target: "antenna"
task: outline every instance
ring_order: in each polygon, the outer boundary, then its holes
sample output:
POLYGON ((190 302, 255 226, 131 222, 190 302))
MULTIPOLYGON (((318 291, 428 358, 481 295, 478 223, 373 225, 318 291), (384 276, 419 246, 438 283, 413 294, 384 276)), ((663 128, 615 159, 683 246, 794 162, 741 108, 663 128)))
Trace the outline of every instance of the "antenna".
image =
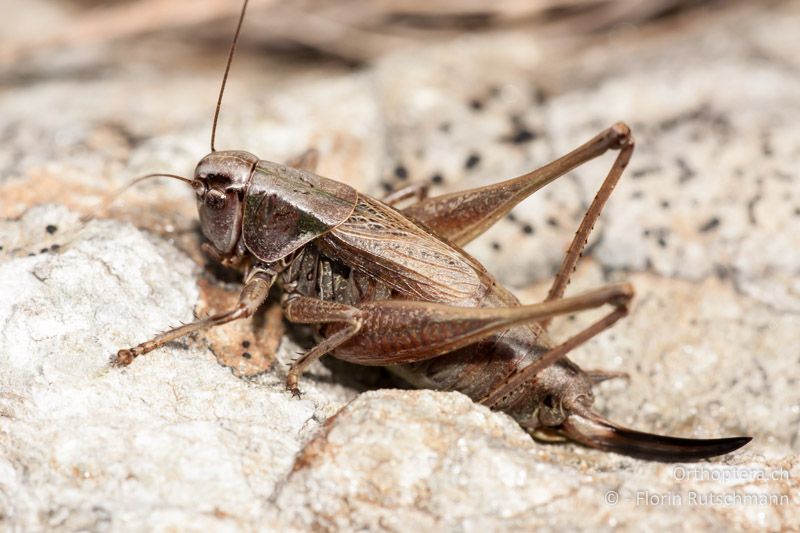
POLYGON ((190 185, 194 188, 198 186, 198 182, 174 174, 164 173, 154 173, 141 176, 131 181, 106 198, 96 210, 93 214, 82 216, 81 221, 85 224, 93 220, 98 216, 103 214, 122 194, 130 188, 139 183, 146 180, 158 177, 165 177, 179 180, 190 185))
POLYGON ((237 26, 232 42, 222 80, 212 125, 211 138, 211 152, 215 152, 215 138, 217 125, 223 96, 228 76, 238 40, 249 0, 244 0, 237 26))

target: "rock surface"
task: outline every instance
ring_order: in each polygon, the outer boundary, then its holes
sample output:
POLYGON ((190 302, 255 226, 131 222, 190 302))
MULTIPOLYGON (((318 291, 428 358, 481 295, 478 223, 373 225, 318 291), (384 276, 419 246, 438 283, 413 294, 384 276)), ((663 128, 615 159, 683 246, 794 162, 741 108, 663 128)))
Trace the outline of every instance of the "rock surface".
MULTIPOLYGON (((597 409, 622 424, 657 432, 694 436, 751 434, 754 441, 738 454, 693 466, 650 463, 573 446, 536 444, 506 415, 491 412, 459 394, 383 389, 360 393, 386 383, 378 373, 316 363, 302 381, 303 397, 295 400, 284 390, 285 366, 305 344, 302 336, 286 336, 274 357, 258 321, 171 344, 122 370, 109 367, 111 353, 230 300, 237 283, 215 278, 199 253, 191 196, 179 183, 153 183, 127 193, 104 221, 79 222, 107 192, 137 174, 156 170, 188 172, 207 148, 208 118, 223 54, 210 58, 174 43, 146 40, 129 50, 100 50, 104 76, 54 75, 29 82, 9 81, 0 95, 0 393, 0 524, 11 530, 196 530, 221 529, 340 530, 598 530, 654 528, 782 530, 800 524, 800 392, 800 277, 800 190, 797 173, 800 151, 794 130, 800 119, 799 5, 789 3, 761 11, 745 6, 713 17, 570 49, 513 32, 470 36, 421 52, 400 52, 356 71, 329 64, 312 67, 243 53, 237 60, 218 136, 224 147, 245 147, 269 159, 284 160, 312 145, 321 151, 320 172, 377 195, 410 179, 432 181, 435 194, 520 174, 565 152, 617 120, 630 122, 639 141, 634 159, 599 223, 570 292, 628 278, 638 289, 633 315, 573 354, 582 367, 627 371, 631 379, 605 383, 597 389, 597 409), (231 350, 246 341, 258 357, 244 360, 231 350)), ((531 198, 468 249, 526 301, 540 299, 579 218, 611 162, 605 155, 531 198)), ((584 314, 553 323, 559 337, 594 318, 584 314)))

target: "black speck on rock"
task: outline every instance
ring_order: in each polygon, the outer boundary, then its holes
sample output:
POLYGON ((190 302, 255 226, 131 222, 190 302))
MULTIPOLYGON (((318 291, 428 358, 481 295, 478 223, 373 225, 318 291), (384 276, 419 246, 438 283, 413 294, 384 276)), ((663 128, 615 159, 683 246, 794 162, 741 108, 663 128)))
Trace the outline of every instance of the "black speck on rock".
POLYGON ((699 232, 704 233, 709 232, 713 230, 718 227, 722 223, 718 217, 714 216, 707 221, 699 227, 699 232))
POLYGON ((401 180, 405 180, 408 176, 408 172, 405 166, 401 164, 400 164, 395 167, 394 173, 397 178, 401 180))
POLYGON ((532 131, 524 127, 518 129, 509 137, 509 141, 514 144, 524 144, 532 141, 536 139, 536 134, 532 131))

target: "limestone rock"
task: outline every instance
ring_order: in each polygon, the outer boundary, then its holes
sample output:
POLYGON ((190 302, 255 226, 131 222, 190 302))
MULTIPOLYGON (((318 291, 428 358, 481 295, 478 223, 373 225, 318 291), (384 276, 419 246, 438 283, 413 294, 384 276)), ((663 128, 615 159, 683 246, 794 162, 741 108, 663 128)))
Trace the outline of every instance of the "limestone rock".
MULTIPOLYGON (((800 523, 798 458, 800 289, 798 151, 795 132, 800 113, 798 3, 785 1, 765 9, 745 5, 647 30, 632 30, 580 46, 510 30, 464 35, 449 43, 383 56, 358 69, 326 61, 308 62, 241 51, 233 70, 218 134, 219 148, 242 148, 281 162, 313 145, 321 153, 319 172, 375 196, 413 180, 431 182, 434 194, 480 185, 521 174, 559 156, 619 119, 630 123, 638 142, 634 158, 597 226, 569 292, 628 278, 638 290, 631 316, 570 355, 583 367, 625 371, 631 377, 597 387, 597 409, 619 423, 649 431, 696 437, 750 434, 755 440, 736 455, 690 466, 650 463, 574 446, 537 444, 505 415, 488 411, 456 393, 371 389, 392 387, 379 372, 334 364, 315 364, 301 381, 304 397, 295 400, 283 389, 287 363, 308 345, 292 329, 274 355, 255 322, 179 340, 119 370, 108 365, 112 353, 232 300, 236 280, 216 278, 200 251, 191 192, 178 182, 144 184, 120 198, 105 218, 84 225, 78 219, 133 176, 155 171, 189 173, 208 148, 209 121, 225 52, 199 51, 163 37, 87 51, 70 64, 53 63, 35 76, 0 75, 0 525, 11 530, 321 529, 338 530, 638 530, 644 522, 658 528, 782 530, 800 523), (258 349, 258 358, 242 359, 245 339, 258 349)), ((467 249, 526 302, 541 298, 583 211, 611 163, 609 155, 584 166, 528 200, 467 249)), ((67 24, 69 9, 38 0, 42 24, 67 24)), ((586 313, 553 322, 558 339, 597 316, 586 313)))

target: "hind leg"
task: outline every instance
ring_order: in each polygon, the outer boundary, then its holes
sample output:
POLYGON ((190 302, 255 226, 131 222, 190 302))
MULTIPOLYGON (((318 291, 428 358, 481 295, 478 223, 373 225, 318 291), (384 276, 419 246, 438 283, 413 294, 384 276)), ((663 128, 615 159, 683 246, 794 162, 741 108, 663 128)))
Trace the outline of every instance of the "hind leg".
POLYGON ((599 325, 595 324, 546 354, 536 362, 549 365, 570 350, 607 327, 627 312, 627 306, 633 294, 632 288, 626 284, 605 286, 576 296, 538 304, 503 307, 460 307, 431 302, 404 300, 388 300, 374 301, 352 306, 313 298, 297 296, 288 298, 284 305, 284 315, 291 322, 309 324, 326 324, 323 341, 295 361, 289 371, 287 386, 296 393, 299 375, 315 360, 328 353, 357 364, 381 366, 416 362, 437 357, 472 344, 515 325, 534 322, 550 316, 556 316, 611 305, 614 309, 599 325))
MULTIPOLYGON (((574 242, 583 243, 607 198, 628 162, 633 148, 633 140, 627 125, 618 123, 600 133, 586 143, 562 157, 532 172, 513 179, 479 188, 461 191, 425 199, 401 210, 408 217, 422 223, 439 235, 458 245, 464 245, 480 235, 504 216, 520 202, 539 189, 584 163, 600 156, 609 150, 621 150, 584 220, 588 226, 588 231, 583 231, 584 223, 576 236, 574 242)), ((580 253, 582 246, 576 248, 573 243, 568 254, 568 258, 580 253)), ((574 265, 574 261, 565 259, 562 269, 569 272, 574 265)), ((561 277, 557 278, 560 286, 563 282, 561 277)))
MULTIPOLYGON (((625 127, 620 129, 620 137, 618 141, 620 152, 586 212, 577 230, 561 264, 549 291, 545 301, 553 301, 563 297, 566 288, 575 269, 577 263, 587 243, 590 234, 604 206, 609 198, 631 158, 635 144, 629 130, 625 127)), ((542 322, 543 328, 548 326, 550 318, 542 322)))

